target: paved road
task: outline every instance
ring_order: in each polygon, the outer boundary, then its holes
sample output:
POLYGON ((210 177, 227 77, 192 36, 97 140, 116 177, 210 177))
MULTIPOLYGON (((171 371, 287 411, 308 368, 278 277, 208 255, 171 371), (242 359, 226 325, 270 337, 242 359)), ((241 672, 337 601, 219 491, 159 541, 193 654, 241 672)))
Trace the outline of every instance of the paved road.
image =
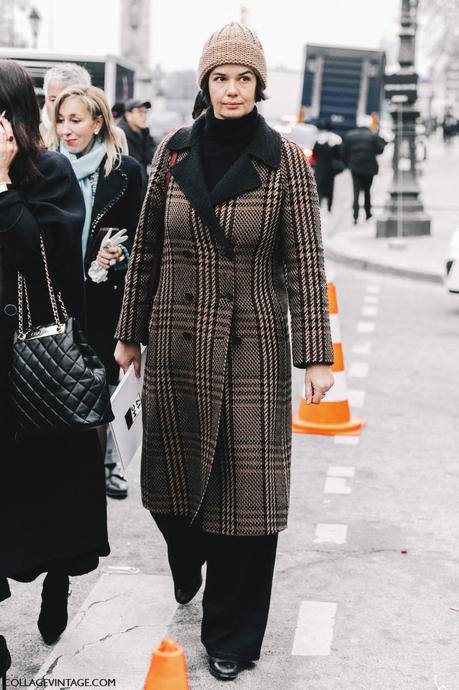
MULTIPOLYGON (((439 287, 335 267, 348 381, 355 414, 365 416, 367 425, 358 441, 344 444, 333 438, 295 435, 290 528, 281 535, 270 619, 262 660, 254 669, 243 672, 233 686, 245 690, 459 690, 459 668, 457 645, 459 626, 459 424, 459 392, 457 362, 459 335, 459 302, 439 287)), ((116 677, 118 690, 138 689, 148 664, 147 650, 155 644, 160 629, 176 638, 186 650, 192 690, 210 690, 221 685, 208 675, 199 641, 200 598, 187 607, 171 605, 164 548, 146 513, 138 504, 138 485, 131 479, 131 496, 123 503, 110 502, 112 558, 106 560, 104 571, 74 580, 71 601, 72 625, 53 652, 40 642, 35 620, 39 604, 39 584, 14 586, 14 598, 1 607, 1 630, 10 639, 15 663, 14 676, 31 678, 41 668, 54 678, 72 669, 76 677, 116 677), (150 605, 156 627, 141 626, 133 639, 132 624, 119 629, 117 655, 105 645, 117 636, 100 632, 102 626, 113 625, 122 605, 124 618, 141 616, 150 605), (83 652, 85 628, 77 625, 84 616, 90 621, 88 634, 99 631, 91 644, 96 652, 90 665, 83 652), (128 662, 137 668, 129 683, 124 677, 128 662), (115 575, 114 567, 138 568, 115 575), (110 601, 96 606, 105 590, 110 601)), ((295 400, 301 393, 301 372, 294 372, 295 400)))

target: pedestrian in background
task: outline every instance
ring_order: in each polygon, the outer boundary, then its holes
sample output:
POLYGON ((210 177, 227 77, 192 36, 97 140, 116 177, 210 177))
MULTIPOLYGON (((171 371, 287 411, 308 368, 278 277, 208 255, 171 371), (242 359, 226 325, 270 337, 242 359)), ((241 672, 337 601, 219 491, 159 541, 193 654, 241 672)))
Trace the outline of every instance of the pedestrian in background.
POLYGON ((447 108, 442 122, 442 130, 444 143, 448 146, 452 143, 457 133, 457 120, 455 117, 451 108, 447 108))
POLYGON ((0 113, 6 113, 0 120, 0 512, 0 600, 9 596, 7 578, 27 583, 45 573, 38 627, 46 643, 53 643, 66 627, 70 575, 81 575, 98 568, 99 557, 109 554, 106 521, 106 504, 103 463, 95 430, 76 431, 60 436, 46 435, 30 437, 16 434, 8 378, 12 355, 13 335, 18 326, 18 271, 27 279, 31 313, 39 324, 51 323, 53 318, 40 249, 40 236, 45 245, 53 283, 61 294, 68 313, 84 325, 84 296, 81 234, 84 221, 84 201, 71 165, 63 155, 43 149, 39 131, 40 115, 31 79, 23 68, 12 60, 1 60, 0 65, 0 113))
MULTIPOLYGON (((64 63, 51 68, 45 73, 43 86, 45 97, 45 107, 42 111, 42 122, 40 126, 40 132, 47 147, 49 143, 49 134, 53 120, 53 114, 55 102, 60 93, 67 87, 76 85, 87 86, 91 86, 91 77, 88 71, 82 66, 75 63, 64 63)), ((116 126, 115 133, 117 145, 122 153, 128 154, 128 147, 126 137, 122 129, 116 126)))
POLYGON ((124 114, 119 121, 119 126, 125 133, 128 145, 129 155, 133 157, 140 163, 142 171, 143 196, 145 196, 148 180, 148 175, 156 146, 153 138, 150 134, 147 122, 148 111, 151 107, 150 101, 142 101, 134 98, 126 101, 124 114))
MULTIPOLYGON (((125 112, 125 106, 124 102, 120 101, 121 102, 115 102, 111 109, 112 115, 114 119, 116 125, 118 125, 119 120, 122 118, 125 112)), ((123 153, 128 153, 128 151, 123 151, 123 153)))
POLYGON ((190 128, 181 129, 161 142, 155 157, 142 218, 136 235, 117 336, 116 358, 125 371, 132 362, 139 372, 140 343, 148 343, 143 401, 142 497, 166 540, 177 602, 187 604, 201 587, 203 562, 207 562, 201 638, 208 654, 210 672, 219 679, 234 680, 246 663, 259 659, 268 614, 278 535, 287 526, 291 446, 291 361, 287 310, 290 306, 294 365, 304 370, 307 401, 318 404, 334 381, 329 366, 333 362, 317 194, 313 174, 299 146, 280 138, 258 113, 255 103, 264 98, 267 76, 265 56, 258 37, 247 27, 233 22, 209 37, 199 63, 199 84, 210 107, 190 128), (151 267, 162 250, 158 290, 151 295, 151 267))
POLYGON ((327 208, 330 213, 332 209, 335 176, 343 171, 345 167, 342 156, 342 141, 341 137, 331 131, 331 125, 330 121, 325 121, 319 124, 319 134, 316 142, 313 148, 313 156, 316 162, 314 172, 316 180, 320 205, 323 199, 327 199, 327 208))
MULTIPOLYGON (((86 209, 82 240, 82 248, 86 281, 85 286, 88 333, 88 339, 106 368, 108 384, 115 387, 119 380, 119 367, 114 358, 114 336, 122 303, 127 265, 142 205, 142 181, 140 164, 130 156, 121 155, 117 147, 114 121, 103 91, 93 86, 72 86, 61 92, 55 102, 52 127, 51 147, 59 150, 70 160, 84 196, 86 209), (108 228, 126 229, 127 240, 121 246, 111 246, 101 249, 101 242, 108 228), (108 272, 105 282, 94 282, 87 272, 94 260, 108 272)), ((114 498, 125 498, 127 494, 127 482, 115 458, 112 439, 107 447, 108 426, 99 429, 105 461, 107 494, 114 498)))
POLYGON ((365 124, 352 130, 346 135, 343 146, 344 160, 352 175, 353 187, 353 211, 354 225, 358 222, 360 203, 360 193, 364 192, 364 207, 367 221, 372 217, 371 194, 371 188, 373 180, 379 169, 377 158, 384 150, 386 142, 382 137, 374 133, 365 124))

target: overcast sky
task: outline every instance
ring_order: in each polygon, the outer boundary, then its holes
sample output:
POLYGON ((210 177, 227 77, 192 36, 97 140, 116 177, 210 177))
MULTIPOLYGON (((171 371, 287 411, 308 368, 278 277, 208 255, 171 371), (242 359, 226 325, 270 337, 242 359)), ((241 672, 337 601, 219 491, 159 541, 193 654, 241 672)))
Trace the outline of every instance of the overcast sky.
MULTIPOLYGON (((295 69, 302 68, 303 48, 305 43, 321 43, 360 47, 379 48, 383 40, 390 40, 396 32, 401 2, 397 0, 281 0, 277 2, 270 0, 151 0, 151 64, 161 63, 164 69, 196 69, 203 43, 212 32, 228 21, 239 20, 241 6, 245 5, 250 11, 250 25, 257 31, 265 48, 268 64, 272 66, 283 65, 295 69)), ((62 52, 99 54, 119 52, 120 18, 121 0, 81 0, 71 3, 60 0, 33 0, 43 16, 39 45, 42 50, 51 49, 62 52)))

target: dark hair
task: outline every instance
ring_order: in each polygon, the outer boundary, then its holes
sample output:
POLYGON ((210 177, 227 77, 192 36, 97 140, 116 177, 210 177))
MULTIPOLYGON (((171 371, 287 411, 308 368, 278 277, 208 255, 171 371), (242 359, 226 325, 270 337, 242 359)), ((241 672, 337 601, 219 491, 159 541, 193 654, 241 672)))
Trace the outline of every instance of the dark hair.
MULTIPOLYGON (((201 88, 202 93, 207 106, 211 106, 211 100, 209 90, 209 84, 210 70, 205 76, 202 83, 201 88)), ((257 74, 254 72, 256 79, 255 102, 258 102, 266 100, 266 96, 263 89, 262 84, 257 74)))
POLYGON ((117 102, 112 106, 111 111, 114 118, 120 118, 124 115, 125 111, 125 103, 123 102, 117 102))
POLYGON ((207 109, 208 105, 202 91, 199 91, 195 99, 192 112, 192 116, 194 120, 198 118, 202 113, 203 111, 207 109))
POLYGON ((21 65, 10 59, 2 59, 0 63, 0 113, 6 111, 5 116, 11 124, 18 148, 18 152, 12 163, 10 175, 15 184, 21 186, 42 175, 36 164, 36 158, 43 145, 39 129, 40 123, 40 113, 31 77, 21 65))

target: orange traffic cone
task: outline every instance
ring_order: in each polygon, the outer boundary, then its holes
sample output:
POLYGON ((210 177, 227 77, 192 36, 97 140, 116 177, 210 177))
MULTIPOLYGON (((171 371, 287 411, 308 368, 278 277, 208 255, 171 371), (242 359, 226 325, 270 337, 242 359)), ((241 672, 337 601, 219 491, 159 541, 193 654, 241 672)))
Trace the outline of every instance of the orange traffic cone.
POLYGON ((334 358, 334 364, 332 368, 335 381, 334 385, 319 404, 306 404, 305 396, 301 398, 298 412, 294 414, 292 427, 294 432, 327 435, 359 435, 364 424, 365 420, 351 415, 348 399, 344 361, 340 332, 336 288, 330 281, 327 285, 334 358))
POLYGON ((182 647, 171 639, 166 637, 161 642, 153 651, 149 670, 144 685, 144 690, 189 690, 188 678, 186 664, 185 655, 182 647))

